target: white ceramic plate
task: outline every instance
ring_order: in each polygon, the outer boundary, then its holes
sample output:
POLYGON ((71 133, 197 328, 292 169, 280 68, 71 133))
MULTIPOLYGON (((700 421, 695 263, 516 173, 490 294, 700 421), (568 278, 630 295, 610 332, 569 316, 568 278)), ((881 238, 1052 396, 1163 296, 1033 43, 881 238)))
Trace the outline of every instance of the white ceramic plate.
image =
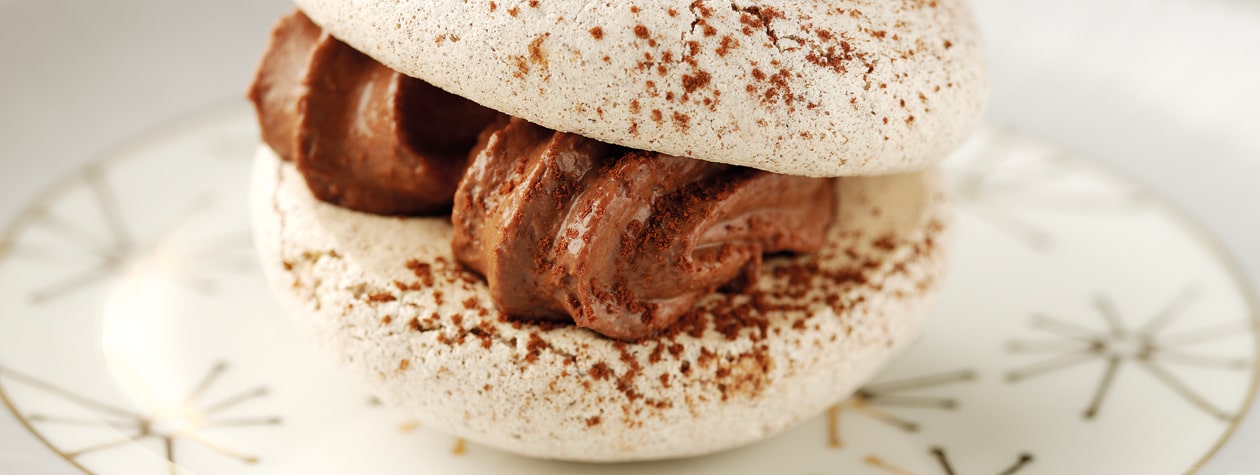
POLYGON ((1260 178, 1256 84, 1260 84, 1260 4, 1244 2, 976 2, 993 49, 994 89, 991 123, 948 164, 962 201, 954 271, 923 338, 857 397, 779 437, 732 452, 683 461, 599 466, 527 460, 449 438, 378 405, 309 347, 276 310, 253 263, 245 204, 246 176, 256 131, 241 95, 271 21, 288 8, 283 2, 52 2, 0 0, 0 65, 0 296, 0 473, 630 473, 1083 474, 1260 473, 1260 419, 1244 416, 1255 399, 1260 342, 1256 290, 1244 277, 1260 270, 1260 234, 1254 185, 1260 178))

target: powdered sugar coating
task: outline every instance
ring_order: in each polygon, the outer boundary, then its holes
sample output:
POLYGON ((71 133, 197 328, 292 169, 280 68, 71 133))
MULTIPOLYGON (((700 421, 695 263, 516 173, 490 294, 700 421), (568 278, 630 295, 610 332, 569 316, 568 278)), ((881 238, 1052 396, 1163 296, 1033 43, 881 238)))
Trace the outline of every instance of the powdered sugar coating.
POLYGON ((501 0, 295 0, 301 9, 331 34, 393 68, 494 109, 552 128, 630 147, 796 175, 823 176, 868 175, 921 169, 939 161, 975 128, 983 110, 988 79, 979 32, 964 0, 862 0, 765 2, 680 2, 501 0))
POLYGON ((704 454, 760 440, 804 420, 851 393, 917 334, 925 307, 934 295, 945 266, 944 237, 948 234, 950 203, 942 180, 936 173, 841 179, 837 181, 838 211, 826 245, 816 256, 767 260, 755 289, 740 295, 713 294, 703 300, 697 318, 685 319, 676 334, 634 344, 621 343, 572 326, 549 328, 511 322, 495 313, 485 284, 455 266, 450 252, 451 224, 442 218, 391 218, 362 214, 315 201, 292 165, 281 162, 263 146, 256 157, 251 199, 256 241, 269 282, 294 321, 383 400, 407 408, 425 425, 505 450, 538 457, 595 461, 643 460, 704 454))

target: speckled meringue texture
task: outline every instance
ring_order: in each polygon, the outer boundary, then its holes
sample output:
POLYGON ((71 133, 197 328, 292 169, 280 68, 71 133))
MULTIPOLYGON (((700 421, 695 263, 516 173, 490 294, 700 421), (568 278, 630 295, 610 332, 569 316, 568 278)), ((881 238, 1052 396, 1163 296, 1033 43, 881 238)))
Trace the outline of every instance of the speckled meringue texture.
POLYGON ((837 179, 839 210, 825 246, 817 255, 767 260, 754 290, 739 294, 711 294, 699 304, 712 316, 680 334, 626 345, 568 325, 547 329, 498 317, 484 283, 454 266, 450 248, 451 226, 444 218, 389 218, 353 212, 314 200, 293 165, 282 162, 264 146, 256 156, 251 197, 256 242, 269 283, 295 322, 384 401, 411 410, 423 425, 508 451, 536 457, 591 461, 642 460, 699 455, 754 442, 797 424, 850 394, 918 334, 923 313, 936 291, 945 267, 945 239, 950 228, 951 206, 943 179, 934 171, 902 175, 837 179), (731 325, 719 315, 734 308, 761 313, 760 324, 731 325))
POLYGON ((918 170, 940 161, 970 134, 982 115, 989 83, 980 33, 964 0, 852 0, 753 2, 679 1, 437 0, 295 0, 301 10, 331 34, 390 67, 497 110, 555 129, 625 146, 796 175, 823 176, 867 175, 918 170))

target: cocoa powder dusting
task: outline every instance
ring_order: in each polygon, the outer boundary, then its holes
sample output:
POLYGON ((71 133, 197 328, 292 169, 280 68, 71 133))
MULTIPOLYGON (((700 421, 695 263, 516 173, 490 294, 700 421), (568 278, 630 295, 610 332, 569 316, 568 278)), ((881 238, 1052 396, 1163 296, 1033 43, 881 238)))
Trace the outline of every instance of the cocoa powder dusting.
POLYGON ((419 279, 419 283, 426 287, 432 287, 435 282, 432 270, 432 265, 427 263, 422 263, 414 259, 406 262, 404 266, 409 270, 419 279))
POLYGON ((530 333, 526 347, 527 353, 524 360, 528 363, 533 363, 538 360, 539 357, 543 351, 551 348, 550 344, 544 340, 536 333, 530 333))
POLYGON ((675 125, 681 130, 685 132, 689 129, 689 124, 690 116, 676 111, 672 113, 672 118, 675 125))
POLYGON ((706 71, 696 71, 693 75, 682 75, 682 84, 686 93, 691 93, 700 88, 707 86, 711 80, 711 76, 706 71))
POLYGON ((662 359, 664 350, 666 345, 662 342, 656 341, 653 349, 648 358, 649 363, 654 364, 659 363, 662 359))
POLYGON ((523 79, 530 73, 530 67, 527 59, 523 56, 514 56, 512 59, 515 65, 514 78, 523 79))
POLYGON ((546 53, 542 47, 543 42, 544 42, 549 34, 545 34, 537 37, 528 45, 529 58, 532 63, 537 64, 544 69, 548 67, 546 53))
POLYGON ((613 374, 605 362, 598 362, 589 369, 588 372, 589 376, 594 379, 600 381, 607 380, 611 378, 613 374))
POLYGON ((720 57, 725 57, 729 53, 732 48, 739 46, 739 42, 730 35, 724 35, 718 47, 715 51, 720 57))

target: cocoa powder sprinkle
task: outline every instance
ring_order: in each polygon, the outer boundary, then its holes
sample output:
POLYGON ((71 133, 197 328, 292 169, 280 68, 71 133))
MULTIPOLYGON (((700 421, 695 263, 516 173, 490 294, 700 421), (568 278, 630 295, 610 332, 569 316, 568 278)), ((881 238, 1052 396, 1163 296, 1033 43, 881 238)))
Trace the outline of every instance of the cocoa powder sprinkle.
POLYGON ((700 88, 707 86, 711 80, 711 76, 706 71, 697 71, 692 75, 682 75, 682 84, 686 93, 691 93, 700 88))
POLYGON ((602 362, 598 362, 589 369, 588 374, 596 380, 607 380, 612 376, 612 372, 606 364, 602 362))
POLYGON ((530 333, 526 347, 527 353, 524 360, 529 363, 535 363, 543 351, 551 348, 550 344, 545 341, 536 333, 530 333))

